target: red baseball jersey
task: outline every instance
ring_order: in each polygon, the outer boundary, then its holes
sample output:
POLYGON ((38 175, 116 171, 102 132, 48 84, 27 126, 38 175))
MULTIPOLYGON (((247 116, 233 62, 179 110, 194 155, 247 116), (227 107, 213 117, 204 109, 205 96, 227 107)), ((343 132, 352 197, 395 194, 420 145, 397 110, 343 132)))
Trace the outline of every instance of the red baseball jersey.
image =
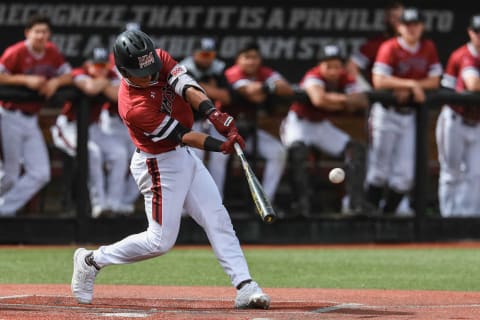
POLYGON ((373 68, 372 73, 376 74, 387 75, 410 79, 423 79, 432 76, 440 76, 442 73, 442 67, 438 57, 437 49, 432 41, 427 39, 420 40, 414 48, 409 47, 402 38, 396 37, 388 40, 381 44, 373 68))
MULTIPOLYGON (((442 78, 442 86, 449 88, 454 89, 458 92, 462 92, 466 90, 466 86, 463 78, 468 75, 480 77, 480 55, 471 43, 468 43, 458 48, 450 55, 445 72, 442 78)), ((480 109, 475 106, 470 107, 458 105, 452 105, 451 108, 468 119, 475 120, 480 120, 480 109)))
MULTIPOLYGON (((89 123, 98 122, 100 113, 103 108, 109 109, 111 105, 115 105, 117 104, 109 101, 103 102, 94 102, 89 107, 89 123)), ((66 115, 69 121, 73 121, 76 120, 76 106, 70 101, 65 103, 60 113, 66 115)), ((80 67, 72 70, 73 82, 78 81, 86 78, 90 78, 87 69, 84 67, 80 67)), ((107 77, 110 81, 114 83, 118 82, 118 78, 116 73, 112 70, 110 70, 107 75, 107 77)))
POLYGON ((362 45, 360 47, 357 52, 354 53, 351 58, 359 67, 361 69, 367 71, 368 79, 371 83, 371 70, 373 66, 378 51, 382 43, 389 39, 384 34, 380 34, 376 36, 369 39, 362 45))
MULTIPOLYGON (((256 81, 267 83, 272 83, 283 78, 279 73, 270 68, 262 65, 254 76, 248 76, 236 65, 234 65, 224 71, 227 80, 231 85, 233 89, 237 89, 250 83, 256 81)), ((243 103, 234 103, 228 106, 226 111, 235 118, 240 118, 255 119, 256 108, 257 106, 245 100, 243 103)))
POLYGON ((167 78, 170 73, 175 73, 174 67, 178 64, 167 52, 160 49, 156 50, 162 64, 162 68, 159 73, 159 77, 157 83, 147 88, 139 88, 127 83, 123 78, 121 82, 119 92, 118 106, 120 116, 127 127, 133 142, 142 151, 153 154, 161 153, 172 150, 178 145, 178 142, 170 139, 166 139, 176 126, 179 123, 188 128, 191 128, 193 124, 193 113, 190 105, 180 96, 175 93, 174 88, 168 84, 167 78))
MULTIPOLYGON (((307 71, 298 85, 303 89, 310 85, 314 84, 322 86, 327 92, 349 93, 358 92, 355 79, 345 71, 340 75, 338 82, 332 83, 327 81, 321 73, 319 68, 316 66, 307 71)), ((313 106, 311 103, 305 103, 295 102, 291 105, 290 110, 296 113, 301 118, 314 122, 325 120, 326 116, 333 113, 313 106)))
MULTIPOLYGON (((44 54, 39 55, 33 52, 25 40, 11 46, 6 49, 0 58, 0 73, 34 75, 38 75, 46 77, 47 79, 71 72, 71 68, 70 63, 66 62, 63 56, 55 45, 51 42, 47 43, 44 54)), ((8 109, 18 109, 30 113, 36 113, 42 108, 43 102, 24 102, 0 101, 1 105, 8 109)))

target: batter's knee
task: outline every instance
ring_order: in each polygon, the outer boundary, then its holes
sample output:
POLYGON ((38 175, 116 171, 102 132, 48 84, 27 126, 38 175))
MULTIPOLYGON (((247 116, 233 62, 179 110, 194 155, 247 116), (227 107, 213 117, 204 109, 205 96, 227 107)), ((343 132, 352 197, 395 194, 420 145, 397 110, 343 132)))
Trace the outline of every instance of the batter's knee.
POLYGON ((158 256, 163 254, 167 252, 172 249, 175 243, 176 237, 172 239, 168 239, 164 234, 160 235, 155 234, 151 233, 148 238, 148 250, 150 255, 154 256, 158 256))

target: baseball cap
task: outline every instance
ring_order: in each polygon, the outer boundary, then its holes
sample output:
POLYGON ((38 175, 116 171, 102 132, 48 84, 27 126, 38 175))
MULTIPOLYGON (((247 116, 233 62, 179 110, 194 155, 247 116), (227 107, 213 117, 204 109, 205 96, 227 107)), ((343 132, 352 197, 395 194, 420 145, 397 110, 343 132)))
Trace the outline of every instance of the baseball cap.
POLYGON ((475 31, 475 32, 479 32, 480 30, 480 14, 476 14, 471 17, 469 28, 475 31))
POLYGON ((204 38, 199 38, 195 43, 194 47, 194 51, 216 51, 216 43, 214 39, 210 37, 202 37, 204 38))
POLYGON ((109 52, 106 48, 102 47, 97 47, 93 49, 91 53, 90 60, 93 63, 108 63, 109 61, 109 52))
POLYGON ((410 7, 404 9, 402 14, 400 20, 403 23, 412 23, 421 22, 421 23, 425 22, 425 18, 422 12, 416 8, 410 7))
POLYGON ((343 61, 346 59, 342 53, 341 49, 338 45, 334 44, 327 44, 322 47, 319 56, 319 62, 327 60, 335 59, 339 59, 343 61))

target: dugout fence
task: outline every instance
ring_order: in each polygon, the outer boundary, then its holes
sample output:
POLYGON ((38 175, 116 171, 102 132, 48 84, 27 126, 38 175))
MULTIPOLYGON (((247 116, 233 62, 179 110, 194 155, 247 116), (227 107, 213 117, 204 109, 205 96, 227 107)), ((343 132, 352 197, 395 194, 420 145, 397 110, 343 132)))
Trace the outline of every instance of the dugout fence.
MULTIPOLYGON (((480 93, 472 92, 457 93, 447 89, 428 91, 426 103, 415 107, 417 127, 416 134, 415 188, 413 192, 415 215, 409 219, 372 218, 367 221, 354 218, 344 219, 320 218, 315 221, 300 221, 280 222, 277 228, 263 226, 254 214, 248 220, 235 222, 241 239, 250 242, 332 242, 399 241, 412 241, 471 238, 478 238, 480 235, 477 231, 480 224, 479 218, 463 219, 451 218, 433 219, 426 215, 427 205, 427 193, 438 192, 430 187, 428 181, 428 153, 430 146, 427 137, 427 130, 429 122, 429 111, 445 104, 452 104, 470 106, 480 106, 480 93), (298 226, 298 230, 303 230, 301 236, 291 230, 291 225, 298 226)), ((53 243, 97 241, 110 242, 112 237, 119 237, 131 233, 133 227, 142 230, 145 226, 144 218, 130 221, 101 221, 90 218, 88 189, 87 185, 88 157, 87 151, 89 106, 93 99, 107 99, 103 97, 87 97, 74 87, 63 87, 50 99, 45 102, 48 108, 59 109, 65 101, 72 101, 76 104, 78 129, 76 191, 75 216, 63 219, 50 218, 42 219, 40 214, 35 216, 0 219, 0 243, 22 242, 27 243, 53 243), (57 234, 52 233, 53 228, 57 234)), ((21 101, 44 101, 36 92, 23 87, 9 86, 0 86, 0 100, 21 101)), ((377 101, 386 104, 396 104, 395 98, 391 91, 366 91, 370 104, 377 101)), ((180 242, 202 242, 206 239, 190 221, 183 225, 190 235, 178 238, 180 242)), ((298 91, 293 99, 303 100, 307 98, 305 93, 298 91)))

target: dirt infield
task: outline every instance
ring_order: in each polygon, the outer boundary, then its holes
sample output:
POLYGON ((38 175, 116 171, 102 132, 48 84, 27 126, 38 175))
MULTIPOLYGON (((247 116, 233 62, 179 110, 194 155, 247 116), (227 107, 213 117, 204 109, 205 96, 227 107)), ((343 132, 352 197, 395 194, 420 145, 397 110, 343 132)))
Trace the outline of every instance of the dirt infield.
POLYGON ((72 320, 85 319, 198 319, 202 320, 239 319, 259 320, 314 319, 480 319, 480 292, 421 291, 380 290, 301 289, 295 288, 287 289, 271 288, 264 289, 272 298, 271 310, 233 310, 234 289, 229 287, 200 287, 138 286, 100 285, 95 286, 95 297, 92 305, 78 305, 72 297, 68 285, 0 285, 0 320, 21 319, 49 320, 64 319, 72 320))

